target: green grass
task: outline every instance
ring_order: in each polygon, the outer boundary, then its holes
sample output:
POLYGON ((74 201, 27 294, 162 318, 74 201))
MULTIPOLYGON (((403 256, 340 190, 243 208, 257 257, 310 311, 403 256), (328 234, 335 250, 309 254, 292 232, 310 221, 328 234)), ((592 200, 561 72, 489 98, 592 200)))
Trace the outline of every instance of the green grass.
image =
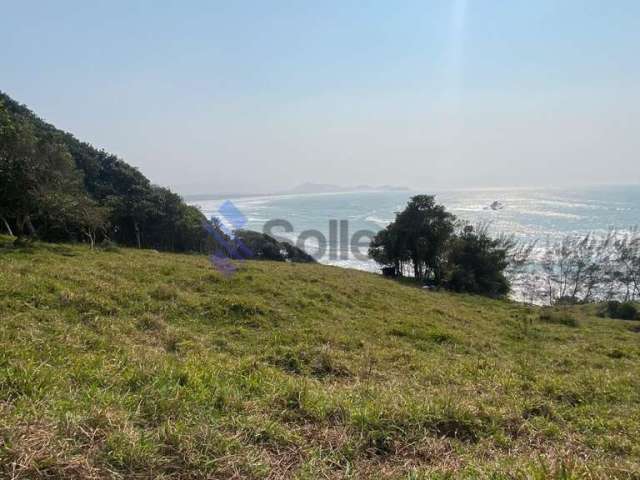
POLYGON ((556 312, 478 297, 426 291, 366 273, 318 265, 243 262, 234 276, 223 279, 202 256, 164 254, 136 250, 90 251, 83 246, 37 244, 27 248, 12 248, 7 238, 0 239, 0 478, 407 478, 640 478, 640 333, 635 322, 596 318, 594 307, 573 307, 556 312))

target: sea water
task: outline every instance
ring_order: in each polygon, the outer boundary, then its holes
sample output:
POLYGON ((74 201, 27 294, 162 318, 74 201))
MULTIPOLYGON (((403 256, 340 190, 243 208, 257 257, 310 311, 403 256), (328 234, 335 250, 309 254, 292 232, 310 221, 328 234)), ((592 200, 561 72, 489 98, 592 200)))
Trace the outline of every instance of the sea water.
MULTIPOLYGON (((263 231, 271 220, 285 220, 294 230, 286 233, 283 228, 272 228, 270 233, 295 243, 302 232, 316 231, 324 237, 329 245, 323 251, 316 240, 317 235, 309 235, 303 247, 308 252, 319 256, 319 262, 345 267, 373 271, 378 271, 378 265, 361 255, 354 255, 346 245, 341 244, 340 238, 344 238, 344 232, 331 232, 332 227, 348 226, 348 238, 358 231, 376 232, 392 222, 396 213, 402 210, 411 196, 419 194, 431 194, 460 220, 475 224, 489 224, 491 233, 512 235, 518 240, 526 242, 536 241, 540 244, 556 241, 567 235, 604 234, 610 229, 627 230, 640 224, 640 186, 596 186, 588 187, 557 189, 488 189, 435 191, 357 192, 261 196, 257 197, 233 197, 189 202, 200 208, 207 217, 219 216, 218 209, 223 202, 230 199, 246 218, 245 229, 263 231)), ((366 254, 366 247, 360 251, 366 254)))

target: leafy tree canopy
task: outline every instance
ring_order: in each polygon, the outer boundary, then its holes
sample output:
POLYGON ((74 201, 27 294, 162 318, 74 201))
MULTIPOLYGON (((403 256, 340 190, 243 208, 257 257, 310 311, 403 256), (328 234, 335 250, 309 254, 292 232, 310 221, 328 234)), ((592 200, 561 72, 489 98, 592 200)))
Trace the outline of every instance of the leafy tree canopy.
POLYGON ((492 239, 488 234, 486 228, 477 229, 457 223, 455 216, 446 211, 445 207, 436 203, 433 196, 419 195, 411 198, 404 210, 396 214, 396 219, 374 237, 370 245, 369 256, 382 266, 385 273, 394 276, 410 275, 427 284, 444 287, 457 291, 483 294, 493 296, 502 296, 508 293, 510 286, 504 271, 509 265, 511 257, 510 252, 515 244, 499 239, 492 239))
POLYGON ((125 245, 176 251, 204 250, 209 240, 203 225, 208 222, 199 210, 186 204, 179 196, 167 189, 152 185, 146 177, 136 169, 113 155, 93 147, 41 120, 27 108, 0 92, 0 224, 11 233, 55 241, 87 240, 93 245, 98 239, 107 238, 125 245))

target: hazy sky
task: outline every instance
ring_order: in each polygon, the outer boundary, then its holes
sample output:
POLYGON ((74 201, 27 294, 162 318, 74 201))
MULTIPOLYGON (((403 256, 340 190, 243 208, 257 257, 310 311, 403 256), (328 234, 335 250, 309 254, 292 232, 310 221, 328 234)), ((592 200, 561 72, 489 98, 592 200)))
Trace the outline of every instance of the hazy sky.
POLYGON ((121 2, 0 0, 0 88, 60 128, 118 155, 142 170, 151 180, 184 193, 263 192, 281 190, 306 181, 342 184, 395 184, 421 188, 563 185, 581 183, 640 183, 640 0, 571 0, 331 1, 121 2))

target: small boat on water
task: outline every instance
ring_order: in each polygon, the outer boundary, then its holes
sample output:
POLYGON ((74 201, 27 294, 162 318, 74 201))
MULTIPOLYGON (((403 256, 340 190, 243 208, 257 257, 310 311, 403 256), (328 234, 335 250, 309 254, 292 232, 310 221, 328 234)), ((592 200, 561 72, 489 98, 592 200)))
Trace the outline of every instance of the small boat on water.
POLYGON ((489 207, 490 209, 495 211, 500 210, 504 208, 504 204, 496 200, 497 201, 492 202, 489 207))

